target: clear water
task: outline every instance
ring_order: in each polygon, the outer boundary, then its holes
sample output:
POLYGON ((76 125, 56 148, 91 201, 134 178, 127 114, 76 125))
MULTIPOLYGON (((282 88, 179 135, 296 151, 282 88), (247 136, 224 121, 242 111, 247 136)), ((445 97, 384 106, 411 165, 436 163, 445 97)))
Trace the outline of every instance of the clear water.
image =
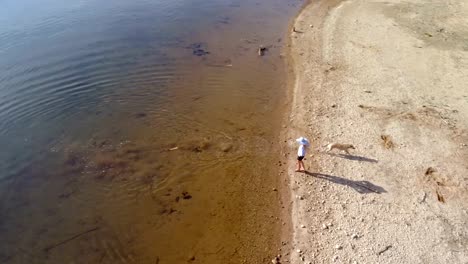
POLYGON ((285 88, 284 67, 281 59, 288 22, 300 5, 299 1, 202 0, 183 1, 177 0, 116 0, 111 2, 94 0, 68 1, 2 0, 0 7, 0 262, 11 263, 185 263, 192 260, 201 263, 256 263, 270 258, 280 223, 270 216, 278 213, 277 194, 270 191, 278 179, 275 169, 275 141, 285 88), (269 47, 264 57, 259 57, 256 51, 261 44, 269 47))

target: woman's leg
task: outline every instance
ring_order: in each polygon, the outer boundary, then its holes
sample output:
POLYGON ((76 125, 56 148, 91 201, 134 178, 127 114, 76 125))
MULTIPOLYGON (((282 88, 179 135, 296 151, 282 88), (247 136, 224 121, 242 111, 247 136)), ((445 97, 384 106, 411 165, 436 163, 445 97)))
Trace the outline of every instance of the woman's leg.
MULTIPOLYGON (((300 167, 302 167, 302 170, 305 171, 306 170, 305 167, 304 163, 301 159, 300 163, 300 167)), ((300 168, 300 170, 301 170, 301 169, 300 168)))

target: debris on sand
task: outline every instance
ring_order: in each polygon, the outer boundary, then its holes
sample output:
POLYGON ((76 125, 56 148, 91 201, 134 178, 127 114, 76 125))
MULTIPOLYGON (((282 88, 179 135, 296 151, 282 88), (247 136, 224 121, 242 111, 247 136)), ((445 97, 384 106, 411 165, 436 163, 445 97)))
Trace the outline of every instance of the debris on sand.
POLYGON ((332 66, 330 67, 323 72, 328 73, 336 70, 337 68, 334 66, 332 66))
POLYGON ((425 32, 427 33, 423 33, 428 37, 433 37, 433 35, 429 33, 425 32))
POLYGON ((436 193, 438 201, 442 203, 445 203, 445 199, 442 194, 441 195, 437 189, 436 192, 436 193))
POLYGON ((419 203, 421 203, 425 202, 427 196, 426 192, 423 192, 421 199, 419 199, 419 203))
POLYGON ((383 142, 386 149, 390 149, 394 147, 394 144, 389 135, 381 135, 381 139, 385 142, 383 142))
POLYGON ((436 171, 434 168, 430 167, 428 168, 427 169, 425 173, 425 175, 430 175, 435 172, 436 172, 436 171))
POLYGON ((391 248, 392 248, 392 245, 389 245, 387 246, 383 249, 378 252, 377 251, 377 255, 379 255, 379 256, 391 248))
POLYGON ((169 151, 173 151, 178 149, 178 147, 172 147, 174 148, 170 148, 169 151))

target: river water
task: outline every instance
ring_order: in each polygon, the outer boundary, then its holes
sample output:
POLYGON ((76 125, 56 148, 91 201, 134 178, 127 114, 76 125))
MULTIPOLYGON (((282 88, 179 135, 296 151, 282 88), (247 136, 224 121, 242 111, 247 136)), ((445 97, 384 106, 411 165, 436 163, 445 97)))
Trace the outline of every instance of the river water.
POLYGON ((0 263, 252 263, 269 262, 279 239, 280 220, 276 218, 280 207, 278 193, 271 190, 278 186, 277 165, 277 132, 284 104, 286 74, 282 56, 289 21, 302 4, 296 0, 115 0, 110 2, 94 0, 59 1, 55 0, 2 0, 0 7, 0 263), (263 56, 258 56, 257 49, 262 45, 268 48, 263 56))

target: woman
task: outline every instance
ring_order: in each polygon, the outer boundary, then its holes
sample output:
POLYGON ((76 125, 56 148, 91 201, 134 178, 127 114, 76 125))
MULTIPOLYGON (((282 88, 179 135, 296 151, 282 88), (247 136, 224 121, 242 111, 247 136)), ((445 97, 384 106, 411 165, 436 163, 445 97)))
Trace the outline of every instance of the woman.
POLYGON ((299 146, 297 154, 297 162, 298 168, 297 166, 296 172, 303 172, 306 170, 305 167, 303 160, 306 154, 307 147, 309 146, 309 142, 306 138, 302 137, 296 139, 296 142, 299 143, 299 146))

